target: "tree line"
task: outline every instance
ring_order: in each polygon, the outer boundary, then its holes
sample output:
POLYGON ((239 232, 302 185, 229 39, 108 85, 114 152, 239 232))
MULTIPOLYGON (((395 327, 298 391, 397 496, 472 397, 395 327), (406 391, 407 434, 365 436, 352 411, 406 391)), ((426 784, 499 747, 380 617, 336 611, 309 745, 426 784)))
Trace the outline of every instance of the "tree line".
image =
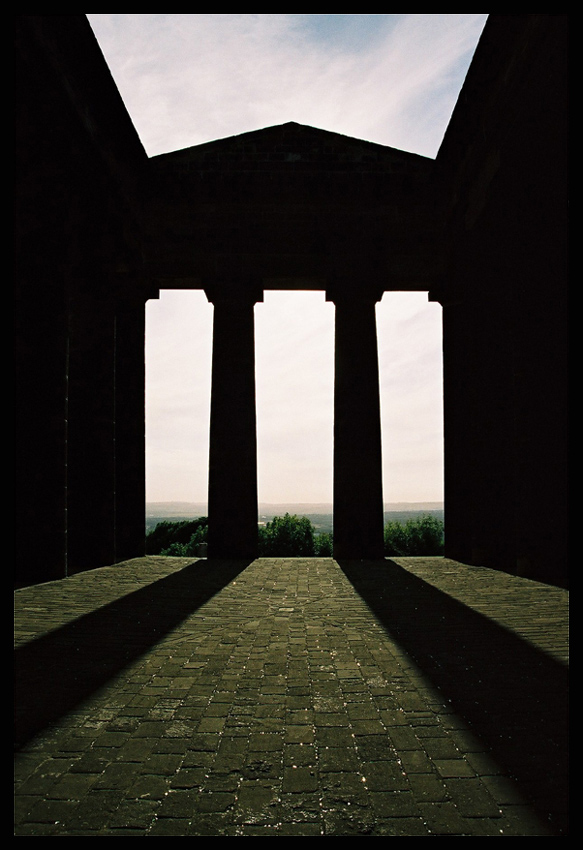
MULTIPOLYGON (((331 557, 333 552, 333 535, 328 533, 319 534, 308 518, 287 513, 282 517, 275 516, 272 521, 258 527, 259 557, 331 557)), ((427 514, 405 521, 388 521, 384 527, 384 552, 386 556, 434 556, 443 554, 444 534, 444 522, 436 517, 427 514)), ((207 543, 208 517, 200 517, 193 520, 159 522, 146 536, 146 554, 194 557, 201 555, 201 544, 207 543)))

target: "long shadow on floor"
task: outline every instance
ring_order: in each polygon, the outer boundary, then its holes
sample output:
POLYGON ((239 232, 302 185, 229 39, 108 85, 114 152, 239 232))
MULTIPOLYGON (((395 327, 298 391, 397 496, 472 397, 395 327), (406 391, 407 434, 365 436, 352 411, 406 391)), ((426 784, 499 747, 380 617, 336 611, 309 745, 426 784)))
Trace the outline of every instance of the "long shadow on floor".
POLYGON ((512 632, 413 575, 390 560, 377 561, 340 561, 340 565, 349 580, 387 630, 423 671, 490 750, 495 761, 517 780, 521 789, 532 801, 540 817, 549 821, 556 834, 567 834, 568 767, 568 669, 512 632))
POLYGON ((166 634, 223 588, 249 565, 250 561, 211 561, 201 560, 131 593, 17 649, 15 653, 15 749, 20 749, 28 740, 75 707, 160 640, 166 634))

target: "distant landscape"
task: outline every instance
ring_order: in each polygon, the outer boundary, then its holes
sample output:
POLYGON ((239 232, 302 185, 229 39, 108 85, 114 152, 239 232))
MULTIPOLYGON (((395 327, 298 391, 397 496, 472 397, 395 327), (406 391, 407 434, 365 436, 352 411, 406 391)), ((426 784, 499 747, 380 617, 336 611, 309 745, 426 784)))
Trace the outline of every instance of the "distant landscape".
MULTIPOLYGON (((308 518, 318 534, 332 533, 333 508, 331 503, 300 503, 290 504, 260 503, 258 522, 264 523, 270 522, 276 516, 283 516, 287 513, 308 518)), ((187 502, 154 502, 146 504, 146 531, 153 529, 159 522, 166 521, 171 522, 195 518, 207 515, 207 504, 187 502)), ((443 502, 397 502, 384 504, 384 522, 405 522, 410 519, 414 519, 428 514, 443 522, 444 510, 443 502)))

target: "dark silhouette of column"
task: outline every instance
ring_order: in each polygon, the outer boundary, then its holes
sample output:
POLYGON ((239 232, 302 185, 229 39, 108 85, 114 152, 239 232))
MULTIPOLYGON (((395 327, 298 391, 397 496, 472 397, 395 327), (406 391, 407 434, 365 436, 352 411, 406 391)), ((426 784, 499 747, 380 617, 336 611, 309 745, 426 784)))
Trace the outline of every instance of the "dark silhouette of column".
POLYGON ((15 584, 27 584, 58 579, 67 575, 67 387, 68 325, 63 283, 55 261, 53 278, 43 275, 42 262, 35 268, 36 253, 29 249, 31 268, 20 269, 15 296, 15 411, 16 415, 15 476, 15 584))
POLYGON ((145 298, 123 300, 117 307, 115 330, 115 560, 119 561, 145 554, 145 344, 145 298))
POLYGON ((332 295, 326 296, 336 304, 335 325, 335 393, 334 416, 334 557, 339 558, 383 558, 383 521, 382 470, 378 359, 375 306, 381 295, 332 295))
POLYGON ((254 305, 262 296, 247 295, 239 296, 207 291, 207 296, 214 306, 209 471, 209 492, 208 505, 209 523, 208 558, 253 558, 257 556, 258 536, 256 405, 255 390, 254 305))
POLYGON ((111 299, 94 297, 89 293, 89 284, 86 291, 70 300, 69 309, 67 468, 67 516, 68 570, 69 574, 114 563, 115 559, 115 309, 111 299))

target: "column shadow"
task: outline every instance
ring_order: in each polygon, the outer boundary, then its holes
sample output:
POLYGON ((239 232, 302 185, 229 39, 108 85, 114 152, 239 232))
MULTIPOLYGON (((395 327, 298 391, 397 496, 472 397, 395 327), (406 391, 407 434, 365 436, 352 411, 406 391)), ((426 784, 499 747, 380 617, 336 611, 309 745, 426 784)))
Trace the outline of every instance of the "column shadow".
POLYGON ((26 742, 74 708, 159 641, 166 634, 222 589, 250 564, 252 560, 200 560, 73 621, 16 649, 15 654, 15 749, 19 750, 26 742))
POLYGON ((351 583, 385 628, 431 680, 455 711, 487 746, 498 765, 519 783, 520 788, 532 802, 539 816, 559 834, 567 834, 568 784, 568 668, 524 640, 520 636, 420 579, 390 560, 361 562, 339 561, 340 566, 351 583))

